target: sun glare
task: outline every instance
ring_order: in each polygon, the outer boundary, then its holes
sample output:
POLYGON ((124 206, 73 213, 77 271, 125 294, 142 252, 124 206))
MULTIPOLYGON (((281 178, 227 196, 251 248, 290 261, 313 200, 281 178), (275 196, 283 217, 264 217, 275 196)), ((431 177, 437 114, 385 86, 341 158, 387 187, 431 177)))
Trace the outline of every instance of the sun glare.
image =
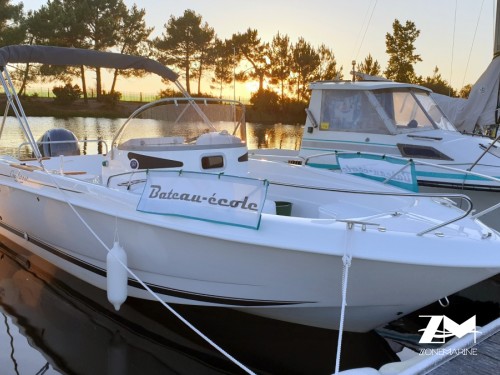
POLYGON ((259 82, 257 81, 250 81, 245 83, 245 89, 250 93, 254 93, 258 91, 259 87, 259 82))

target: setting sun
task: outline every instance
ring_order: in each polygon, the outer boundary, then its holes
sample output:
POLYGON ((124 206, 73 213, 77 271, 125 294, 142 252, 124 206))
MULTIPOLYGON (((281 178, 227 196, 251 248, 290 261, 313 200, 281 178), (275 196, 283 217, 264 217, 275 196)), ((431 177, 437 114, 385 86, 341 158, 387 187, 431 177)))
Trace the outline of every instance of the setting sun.
POLYGON ((247 81, 249 82, 245 82, 245 88, 249 93, 253 93, 258 91, 259 87, 259 82, 257 81, 247 81))

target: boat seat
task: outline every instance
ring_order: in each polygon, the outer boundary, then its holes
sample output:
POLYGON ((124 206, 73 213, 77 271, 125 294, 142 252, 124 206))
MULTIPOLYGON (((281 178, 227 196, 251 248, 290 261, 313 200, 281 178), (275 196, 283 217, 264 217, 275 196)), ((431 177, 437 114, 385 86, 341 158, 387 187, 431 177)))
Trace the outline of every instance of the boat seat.
MULTIPOLYGON (((10 163, 9 165, 15 168, 21 169, 23 170, 32 172, 33 171, 43 171, 43 170, 40 166, 32 165, 21 163, 22 164, 16 163, 10 163)), ((67 176, 76 176, 88 175, 86 171, 64 171, 63 169, 63 174, 67 176)), ((85 179, 89 179, 87 178, 89 177, 85 176, 85 179)))
POLYGON ((84 171, 63 171, 63 174, 66 175, 82 175, 88 173, 84 171))
POLYGON ((9 165, 12 167, 28 171, 42 170, 42 168, 38 166, 33 165, 29 165, 22 163, 23 164, 15 163, 10 163, 9 165))
POLYGON ((230 134, 225 130, 219 132, 211 132, 200 135, 196 141, 196 145, 210 145, 231 144, 241 144, 241 139, 235 136, 230 134))
POLYGON ((142 149, 145 147, 149 146, 153 147, 157 146, 174 145, 180 145, 184 144, 184 137, 180 136, 175 136, 171 137, 147 138, 133 138, 128 140, 120 145, 119 149, 142 149))

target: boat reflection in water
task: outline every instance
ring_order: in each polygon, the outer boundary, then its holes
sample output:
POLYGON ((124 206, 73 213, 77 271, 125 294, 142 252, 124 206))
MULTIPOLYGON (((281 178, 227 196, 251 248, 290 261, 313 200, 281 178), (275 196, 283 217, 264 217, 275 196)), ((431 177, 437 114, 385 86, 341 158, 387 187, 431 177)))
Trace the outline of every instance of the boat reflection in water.
MULTIPOLYGON (((1 343, 11 341, 11 350, 2 349, 2 374, 42 373, 85 374, 244 374, 242 370, 219 353, 185 326, 159 303, 131 298, 116 313, 106 297, 106 292, 84 283, 35 256, 28 259, 15 258, 15 252, 5 247, 0 247, 0 307, 6 323, 0 330, 1 343), (18 344, 25 339, 39 354, 29 354, 29 362, 23 355, 26 348, 21 350, 18 344), (18 331, 27 338, 19 336, 9 339, 18 331)), ((334 368, 337 337, 336 332, 281 322, 253 316, 226 309, 174 306, 176 310, 225 350, 257 374, 331 374, 334 368)), ((342 368, 369 366, 377 368, 385 363, 397 360, 384 341, 374 333, 343 333, 342 368)))
POLYGON ((2 323, 0 326, 0 348, 3 348, 0 352, 0 363, 2 367, 2 374, 42 374, 46 375, 61 374, 53 369, 45 357, 33 347, 27 338, 29 333, 21 333, 22 327, 17 327, 14 320, 15 318, 4 312, 0 303, 0 311, 2 323))

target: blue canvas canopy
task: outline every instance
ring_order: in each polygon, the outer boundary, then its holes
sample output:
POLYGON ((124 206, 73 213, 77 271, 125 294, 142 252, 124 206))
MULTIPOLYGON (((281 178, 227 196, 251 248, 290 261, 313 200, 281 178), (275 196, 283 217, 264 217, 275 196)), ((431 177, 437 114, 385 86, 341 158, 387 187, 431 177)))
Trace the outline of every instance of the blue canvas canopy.
POLYGON ((154 73, 163 78, 174 82, 179 78, 177 74, 167 67, 156 61, 148 58, 123 54, 75 48, 49 46, 29 45, 13 45, 0 48, 0 69, 10 63, 37 63, 55 65, 85 66, 109 68, 114 69, 141 69, 147 72, 154 73))

